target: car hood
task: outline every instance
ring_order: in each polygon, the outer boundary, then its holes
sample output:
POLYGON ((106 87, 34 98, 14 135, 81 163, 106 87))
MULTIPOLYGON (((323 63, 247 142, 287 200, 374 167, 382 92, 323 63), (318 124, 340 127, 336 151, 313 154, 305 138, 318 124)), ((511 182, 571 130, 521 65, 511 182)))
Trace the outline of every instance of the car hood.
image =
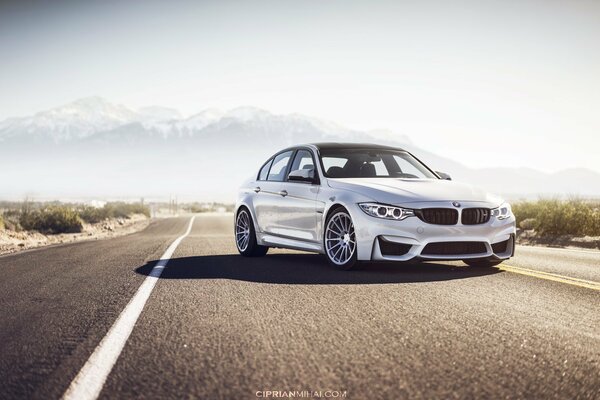
POLYGON ((493 207, 502 204, 502 199, 470 185, 453 181, 434 179, 409 179, 387 178, 355 178, 333 179, 329 178, 328 182, 329 186, 336 189, 349 190, 370 198, 377 202, 400 205, 405 203, 418 202, 452 201, 487 202, 493 207))

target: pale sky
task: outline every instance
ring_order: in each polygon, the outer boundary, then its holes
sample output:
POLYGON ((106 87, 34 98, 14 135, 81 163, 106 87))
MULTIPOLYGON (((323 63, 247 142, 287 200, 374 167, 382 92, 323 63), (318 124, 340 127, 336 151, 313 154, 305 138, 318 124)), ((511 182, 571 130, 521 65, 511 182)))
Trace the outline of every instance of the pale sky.
POLYGON ((0 119, 27 115, 94 94, 133 107, 156 105, 172 106, 187 114, 214 107, 226 110, 247 104, 279 113, 302 113, 330 120, 355 129, 388 129, 397 134, 409 136, 416 145, 473 167, 496 166, 530 167, 550 172, 566 168, 585 167, 600 171, 600 1, 454 1, 281 1, 152 2, 147 1, 20 1, 0 3, 0 119))

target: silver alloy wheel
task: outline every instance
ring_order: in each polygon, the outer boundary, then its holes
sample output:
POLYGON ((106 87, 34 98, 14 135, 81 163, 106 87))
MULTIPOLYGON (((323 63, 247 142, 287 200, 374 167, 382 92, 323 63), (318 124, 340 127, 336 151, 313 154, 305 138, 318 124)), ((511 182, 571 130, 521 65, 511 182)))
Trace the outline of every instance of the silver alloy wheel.
POLYGON ((356 240, 353 223, 349 215, 344 212, 338 212, 330 219, 326 227, 325 244, 327 255, 331 261, 337 265, 342 265, 347 263, 353 256, 356 249, 356 240))
POLYGON ((250 220, 248 214, 245 210, 241 210, 238 214, 236 222, 236 227, 235 231, 236 235, 236 244, 240 252, 244 252, 247 248, 249 244, 250 238, 250 220))

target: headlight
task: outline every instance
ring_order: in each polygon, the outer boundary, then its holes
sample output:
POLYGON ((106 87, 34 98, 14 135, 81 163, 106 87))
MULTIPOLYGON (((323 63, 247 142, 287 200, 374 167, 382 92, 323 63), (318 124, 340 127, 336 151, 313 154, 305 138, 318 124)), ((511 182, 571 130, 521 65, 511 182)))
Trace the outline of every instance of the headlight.
POLYGON ((367 214, 374 217, 386 219, 397 220, 402 220, 409 217, 414 216, 414 210, 410 209, 386 205, 375 203, 359 203, 360 208, 367 214))
POLYGON ((512 213, 510 204, 506 203, 504 203, 497 208, 491 210, 491 216, 494 217, 498 218, 500 220, 506 219, 510 217, 511 217, 512 213))

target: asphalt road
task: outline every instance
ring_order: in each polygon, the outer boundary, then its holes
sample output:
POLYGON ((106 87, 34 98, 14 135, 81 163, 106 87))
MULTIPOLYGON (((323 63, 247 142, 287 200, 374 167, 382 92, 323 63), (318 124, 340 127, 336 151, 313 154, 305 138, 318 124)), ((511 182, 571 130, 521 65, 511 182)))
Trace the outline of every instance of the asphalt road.
MULTIPOLYGON (((507 264, 516 270, 467 268, 460 263, 433 263, 410 265, 371 264, 358 271, 343 272, 331 269, 321 256, 275 249, 262 259, 243 259, 237 255, 232 240, 232 216, 199 216, 189 235, 180 243, 155 286, 100 394, 100 398, 187 398, 230 399, 256 398, 257 391, 343 391, 349 399, 384 398, 600 398, 600 252, 518 247, 517 256, 507 264)), ((0 257, 0 398, 60 398, 171 243, 185 231, 189 218, 156 220, 142 232, 120 238, 51 247, 0 257)))

